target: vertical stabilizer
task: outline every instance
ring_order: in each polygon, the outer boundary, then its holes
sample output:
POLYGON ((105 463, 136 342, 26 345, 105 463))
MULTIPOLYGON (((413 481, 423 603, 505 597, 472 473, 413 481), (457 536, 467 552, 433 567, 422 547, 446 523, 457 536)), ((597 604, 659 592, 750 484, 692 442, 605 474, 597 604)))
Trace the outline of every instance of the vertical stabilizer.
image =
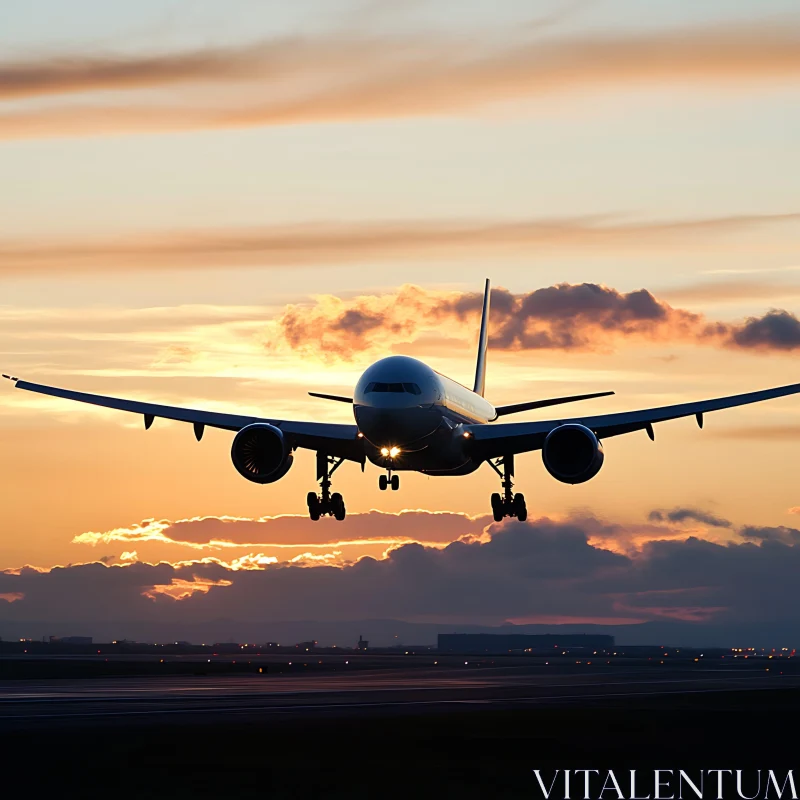
POLYGON ((490 290, 491 292, 490 279, 486 279, 481 322, 474 389, 474 392, 482 396, 484 395, 485 383, 486 361, 488 344, 488 325, 490 306, 490 290))

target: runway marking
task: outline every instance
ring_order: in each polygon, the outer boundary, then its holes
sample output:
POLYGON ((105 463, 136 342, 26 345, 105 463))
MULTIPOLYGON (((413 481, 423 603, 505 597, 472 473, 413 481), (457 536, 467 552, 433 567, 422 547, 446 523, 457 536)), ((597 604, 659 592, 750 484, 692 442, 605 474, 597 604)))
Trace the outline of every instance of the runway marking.
MULTIPOLYGON (((490 684, 453 683, 426 686, 412 685, 386 687, 366 686, 318 688, 310 689, 292 689, 284 691, 264 691, 258 692, 236 691, 234 687, 179 687, 168 690, 157 688, 127 689, 128 693, 138 692, 142 695, 149 694, 152 702, 172 700, 177 693, 204 692, 226 689, 220 693, 230 698, 249 699, 273 697, 293 697, 307 695, 326 694, 331 692, 342 693, 425 691, 484 689, 516 689, 525 688, 530 684, 507 684, 500 681, 490 684)), ((16 694, 0 695, 0 704, 17 703, 31 704, 57 702, 61 703, 100 702, 143 702, 143 696, 115 695, 104 688, 99 691, 76 692, 69 694, 16 694)), ((625 685, 641 686, 703 683, 704 678, 646 680, 633 682, 627 681, 568 683, 545 683, 537 686, 543 690, 562 688, 604 687, 625 685)), ((758 673, 746 676, 732 676, 724 683, 732 684, 762 680, 777 680, 795 677, 774 675, 766 676, 758 673)))
POLYGON ((726 687, 708 688, 680 691, 660 691, 557 695, 553 696, 506 698, 474 699, 379 701, 364 703, 333 703, 275 706, 266 706, 196 707, 190 708, 84 712, 74 713, 23 715, 0 715, 0 720, 22 720, 29 721, 49 719, 69 719, 101 717, 150 716, 202 713, 249 713, 256 712, 293 713, 299 711, 315 710, 420 706, 485 704, 544 703, 556 700, 575 700, 598 699, 617 697, 636 697, 715 693, 734 691, 773 691, 783 687, 769 686, 760 687, 741 687, 733 689, 726 687))

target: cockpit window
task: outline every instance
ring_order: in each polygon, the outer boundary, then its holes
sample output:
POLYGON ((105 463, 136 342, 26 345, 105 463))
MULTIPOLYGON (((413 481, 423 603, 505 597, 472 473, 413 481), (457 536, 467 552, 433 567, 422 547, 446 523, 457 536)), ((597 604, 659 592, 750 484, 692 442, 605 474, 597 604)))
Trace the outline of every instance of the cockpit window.
POLYGON ((414 383, 396 383, 370 382, 366 388, 365 393, 375 392, 408 393, 419 395, 421 391, 418 385, 414 383))

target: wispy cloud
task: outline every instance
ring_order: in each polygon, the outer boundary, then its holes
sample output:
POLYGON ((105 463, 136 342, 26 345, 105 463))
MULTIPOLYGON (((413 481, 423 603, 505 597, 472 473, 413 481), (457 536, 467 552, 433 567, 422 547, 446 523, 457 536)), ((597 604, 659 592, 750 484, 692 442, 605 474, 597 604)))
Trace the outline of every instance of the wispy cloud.
MULTIPOLYGON (((783 299, 800 296, 800 284, 794 284, 740 279, 730 280, 706 281, 660 291, 659 296, 670 301, 678 301, 696 304, 721 303, 737 303, 763 299, 783 299)), ((749 274, 743 269, 740 274, 749 274)), ((758 272, 754 270, 751 274, 758 272)))
POLYGON ((708 511, 689 507, 679 507, 669 510, 655 509, 649 513, 648 518, 652 521, 660 522, 667 521, 675 523, 692 522, 696 522, 714 527, 728 528, 732 527, 732 523, 728 520, 718 516, 708 511))
POLYGON ((800 425, 786 424, 784 425, 758 425, 741 428, 725 428, 709 431, 708 435, 715 438, 771 442, 795 442, 800 440, 800 425))
POLYGON ((793 17, 783 24, 762 21, 671 30, 589 34, 567 38, 543 38, 537 26, 521 26, 499 40, 481 34, 450 36, 421 32, 414 36, 333 34, 328 36, 279 38, 233 47, 163 54, 87 56, 64 55, 46 56, 34 61, 0 63, 0 98, 13 99, 102 91, 197 89, 188 99, 177 102, 170 92, 157 100, 108 104, 92 103, 18 109, 0 115, 0 138, 94 134, 128 131, 153 131, 246 127, 462 113, 500 101, 545 98, 568 91, 680 83, 692 87, 700 83, 728 86, 739 91, 748 83, 792 82, 800 73, 800 28, 793 17), (237 84, 235 106, 223 99, 234 92, 219 92, 219 83, 237 84))
POLYGON ((800 220, 799 212, 664 220, 634 220, 611 216, 590 216, 509 220, 491 219, 346 223, 311 223, 265 227, 168 231, 118 235, 113 238, 54 238, 38 240, 0 240, 0 277, 125 271, 196 270, 205 268, 315 266, 397 259, 518 255, 521 247, 536 248, 537 253, 630 253, 693 250, 705 248, 742 248, 735 235, 782 224, 795 226, 800 220))

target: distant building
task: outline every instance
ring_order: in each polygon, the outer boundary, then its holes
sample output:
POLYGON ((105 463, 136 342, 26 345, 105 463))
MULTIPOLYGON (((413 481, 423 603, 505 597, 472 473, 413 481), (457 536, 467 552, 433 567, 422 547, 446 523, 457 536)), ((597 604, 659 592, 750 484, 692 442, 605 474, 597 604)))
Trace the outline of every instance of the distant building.
POLYGON ((49 639, 50 643, 74 645, 90 645, 94 642, 92 637, 73 636, 62 637, 50 636, 49 639))
POLYGON ((536 653, 543 654, 566 650, 605 650, 614 647, 614 637, 606 635, 572 634, 568 635, 552 634, 535 635, 527 634, 438 634, 438 652, 445 653, 487 654, 522 653, 536 653))
POLYGON ((356 644, 356 649, 360 651, 367 651, 369 644, 368 640, 364 640, 360 634, 357 646, 356 644))

